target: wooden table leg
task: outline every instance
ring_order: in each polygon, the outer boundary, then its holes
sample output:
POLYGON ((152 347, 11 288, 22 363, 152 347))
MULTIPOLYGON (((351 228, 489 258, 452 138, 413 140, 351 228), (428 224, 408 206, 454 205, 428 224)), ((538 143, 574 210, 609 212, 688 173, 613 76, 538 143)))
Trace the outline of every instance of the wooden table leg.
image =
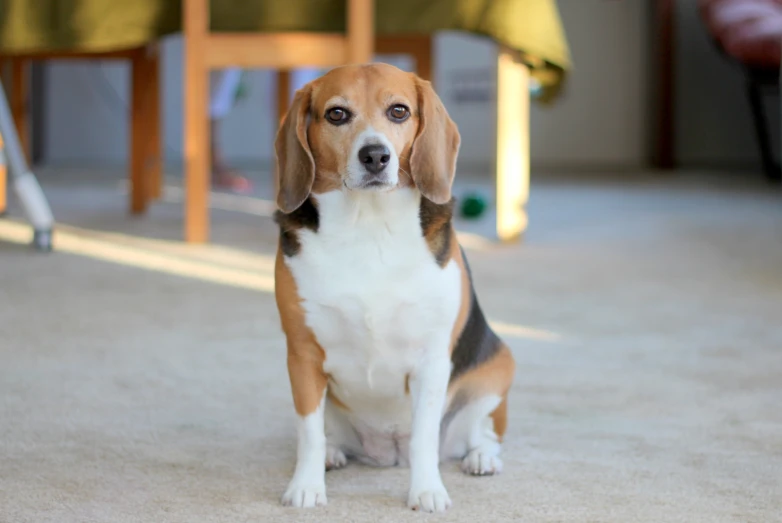
POLYGON ((29 67, 30 61, 23 58, 11 58, 12 76, 10 94, 10 102, 11 110, 22 150, 29 164, 31 158, 30 153, 29 94, 29 67))
POLYGON ((208 67, 205 60, 207 38, 209 27, 209 6, 207 0, 183 0, 184 52, 184 89, 185 111, 184 116, 186 205, 185 210, 185 241, 192 243, 206 243, 209 237, 209 205, 210 133, 207 114, 209 90, 208 79, 208 67))
POLYGON ((135 214, 142 214, 146 212, 148 201, 148 183, 149 149, 148 144, 150 139, 148 117, 151 86, 149 84, 150 61, 145 48, 140 48, 133 54, 131 70, 131 121, 130 144, 130 213, 135 214))
POLYGON ((348 0, 347 5, 348 12, 347 17, 348 63, 368 63, 372 61, 374 50, 374 43, 375 39, 374 30, 374 2, 366 0, 348 0))
POLYGON ((433 44, 432 37, 428 35, 419 37, 416 41, 413 55, 416 62, 416 70, 418 75, 423 79, 432 82, 434 87, 434 73, 432 57, 432 48, 433 44))
POLYGON ((655 10, 656 22, 654 27, 656 54, 657 83, 655 95, 655 108, 656 118, 655 141, 653 157, 653 164, 658 168, 670 170, 676 166, 675 105, 676 84, 675 71, 675 18, 676 4, 675 0, 655 0, 655 10))
MULTIPOLYGON (((290 71, 280 69, 277 73, 277 111, 278 115, 277 122, 280 126, 290 106, 290 94, 291 76, 290 71)), ((279 187, 279 174, 277 171, 276 161, 273 160, 271 168, 273 183, 273 198, 275 198, 279 187)), ((272 158, 276 159, 276 153, 275 151, 272 158)))
POLYGON ((529 194, 530 168, 529 115, 530 104, 529 87, 529 70, 525 65, 517 61, 515 54, 501 47, 498 54, 497 73, 497 159, 495 179, 496 189, 496 235, 500 241, 511 241, 518 240, 527 228, 528 218, 525 208, 529 194))
POLYGON ((288 110, 290 103, 290 72, 286 70, 279 70, 277 73, 277 99, 278 103, 277 107, 278 117, 278 124, 281 124, 288 110))
POLYGON ((0 134, 0 156, 3 156, 0 159, 0 216, 6 213, 7 205, 7 186, 8 182, 7 171, 7 167, 4 150, 4 144, 2 136, 0 134))
MULTIPOLYGON (((7 211, 7 189, 8 185, 7 166, 7 162, 5 158, 4 144, 2 134, 0 134, 0 217, 7 211)), ((5 82, 6 78, 5 75, 5 67, 6 63, 5 59, 0 58, 0 81, 5 82)))
POLYGON ((148 135, 149 158, 148 177, 148 199, 157 200, 161 197, 164 182, 163 175, 163 163, 161 129, 160 91, 162 87, 160 83, 160 50, 157 44, 150 49, 148 78, 149 100, 148 135))
POLYGON ((434 74, 432 57, 433 45, 432 37, 429 35, 402 35, 400 36, 390 36, 378 37, 376 40, 376 52, 379 54, 386 54, 390 55, 399 54, 409 55, 415 60, 415 73, 423 79, 434 83, 434 74))

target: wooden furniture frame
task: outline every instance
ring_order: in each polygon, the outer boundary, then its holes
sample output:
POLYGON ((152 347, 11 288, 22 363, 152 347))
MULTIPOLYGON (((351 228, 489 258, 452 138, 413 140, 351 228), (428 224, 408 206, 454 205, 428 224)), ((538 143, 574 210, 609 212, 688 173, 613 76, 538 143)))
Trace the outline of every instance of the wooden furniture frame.
MULTIPOLYGON (((7 165, 4 157, 0 159, 0 216, 6 213, 7 206, 7 190, 8 182, 7 165)), ((2 134, 0 134, 0 155, 4 155, 4 144, 2 134)))
POLYGON ((346 34, 306 33, 224 33, 210 31, 209 0, 183 0, 185 113, 184 117, 186 198, 185 215, 185 240, 191 243, 203 243, 209 240, 209 213, 210 163, 210 139, 207 112, 209 93, 208 74, 210 70, 225 67, 270 68, 282 71, 278 100, 285 99, 287 108, 288 79, 287 70, 298 67, 328 67, 372 61, 374 39, 374 0, 347 0, 346 34))
MULTIPOLYGON (((281 121, 289 106, 290 69, 298 67, 329 67, 371 61, 375 50, 381 54, 404 54, 412 56, 416 64, 416 73, 433 82, 432 37, 427 35, 408 35, 374 38, 374 5, 372 0, 347 0, 347 34, 299 33, 220 33, 209 30, 209 0, 183 0, 185 131, 185 176, 186 192, 184 237, 189 244, 209 241, 210 138, 208 121, 209 73, 212 69, 230 67, 278 69, 278 116, 281 121)), ((70 58, 130 59, 132 63, 131 98, 130 211, 135 214, 143 213, 151 200, 159 197, 162 189, 158 58, 156 45, 132 50, 97 54, 72 54, 13 56, 11 61, 14 72, 11 90, 11 106, 24 144, 29 132, 27 109, 27 63, 33 59, 70 58)), ((529 125, 529 71, 518 53, 500 46, 497 54, 496 103, 496 164, 493 178, 496 204, 490 213, 495 237, 502 241, 515 241, 525 232, 528 220, 524 207, 528 201, 530 172, 529 125)), ((4 194, 0 192, 0 210, 4 194)))
POLYGON ((160 107, 159 60, 157 44, 132 49, 107 52, 62 52, 18 54, 0 57, 0 62, 9 61, 12 69, 9 92, 11 109, 22 147, 29 161, 30 157, 29 76, 29 64, 35 60, 87 59, 114 60, 129 60, 131 64, 130 132, 129 209, 132 214, 144 214, 151 200, 159 197, 162 184, 162 165, 160 127, 160 107))
POLYGON ((782 171, 779 160, 774 157, 771 132, 764 102, 764 93, 768 90, 775 96, 779 96, 780 80, 780 69, 764 69, 742 66, 745 77, 747 96, 751 111, 758 149, 760 154, 763 170, 768 181, 776 183, 782 182, 782 171))
POLYGON ((651 7, 654 22, 652 47, 654 54, 654 73, 656 84, 653 107, 654 133, 654 140, 652 158, 653 165, 661 169, 670 170, 676 167, 675 132, 675 55, 676 51, 675 42, 675 0, 656 0, 651 7))

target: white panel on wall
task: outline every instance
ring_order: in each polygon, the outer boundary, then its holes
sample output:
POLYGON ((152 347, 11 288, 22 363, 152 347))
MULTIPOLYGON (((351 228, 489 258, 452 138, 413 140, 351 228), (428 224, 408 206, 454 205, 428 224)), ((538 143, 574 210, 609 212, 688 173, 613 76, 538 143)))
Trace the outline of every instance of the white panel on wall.
POLYGON ((470 35, 455 33, 443 33, 435 39, 435 61, 437 69, 435 73, 435 88, 453 119, 459 128, 462 140, 458 165, 470 171, 489 170, 493 164, 493 159, 495 152, 495 106, 494 91, 496 87, 496 47, 491 40, 470 35))

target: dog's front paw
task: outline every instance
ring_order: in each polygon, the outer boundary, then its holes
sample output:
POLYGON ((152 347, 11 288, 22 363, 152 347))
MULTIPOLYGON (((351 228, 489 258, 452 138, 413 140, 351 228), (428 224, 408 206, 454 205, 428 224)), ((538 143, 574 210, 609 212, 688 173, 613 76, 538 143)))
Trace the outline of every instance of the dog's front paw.
POLYGON ((343 451, 335 447, 329 446, 327 450, 325 467, 327 471, 339 469, 345 467, 347 464, 347 458, 343 451))
POLYGON ((499 474, 502 472, 503 464, 496 452, 492 449, 483 449, 479 447, 469 452, 462 462, 462 471, 466 474, 480 476, 485 476, 499 474))
POLYGON ((408 506, 412 509, 430 513, 435 512, 443 512, 451 507, 452 503, 444 486, 440 483, 439 485, 426 486, 422 488, 411 488, 408 499, 408 506))
POLYGON ((283 505, 298 508, 310 508, 318 506, 323 506, 327 505, 327 501, 325 484, 315 485, 306 485, 295 480, 291 482, 281 500, 283 505))

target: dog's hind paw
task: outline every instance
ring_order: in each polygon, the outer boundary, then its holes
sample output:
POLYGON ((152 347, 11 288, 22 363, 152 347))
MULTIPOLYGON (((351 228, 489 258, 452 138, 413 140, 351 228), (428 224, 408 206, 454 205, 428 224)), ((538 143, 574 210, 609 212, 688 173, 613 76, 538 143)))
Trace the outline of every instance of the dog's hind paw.
POLYGON ((463 459, 461 467, 462 471, 466 474, 480 476, 495 475, 501 473, 503 466, 502 461, 493 445, 486 448, 482 447, 476 448, 470 451, 467 456, 463 459))
POLYGON ((343 451, 338 448, 329 446, 327 449, 325 466, 327 471, 341 469, 347 465, 347 458, 343 451))

